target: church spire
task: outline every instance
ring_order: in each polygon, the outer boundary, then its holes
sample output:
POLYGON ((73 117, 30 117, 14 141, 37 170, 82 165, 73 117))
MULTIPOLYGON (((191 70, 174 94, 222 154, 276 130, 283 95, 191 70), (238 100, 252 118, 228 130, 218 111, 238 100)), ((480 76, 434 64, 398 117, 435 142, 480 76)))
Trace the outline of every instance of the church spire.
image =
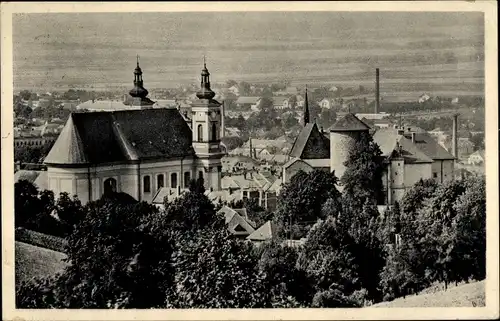
POLYGON ((204 55, 203 60, 203 68, 201 74, 201 84, 200 89, 196 94, 196 96, 200 99, 212 99, 215 97, 215 93, 211 90, 210 85, 210 74, 206 66, 206 60, 204 55))
POLYGON ((139 55, 137 55, 137 65, 134 71, 134 88, 129 92, 132 97, 143 98, 145 98, 148 94, 148 92, 143 86, 142 70, 139 65, 139 55))
POLYGON ((308 100, 307 90, 307 86, 306 84, 305 94, 304 109, 304 113, 303 117, 304 125, 305 126, 309 123, 310 119, 309 111, 308 100))

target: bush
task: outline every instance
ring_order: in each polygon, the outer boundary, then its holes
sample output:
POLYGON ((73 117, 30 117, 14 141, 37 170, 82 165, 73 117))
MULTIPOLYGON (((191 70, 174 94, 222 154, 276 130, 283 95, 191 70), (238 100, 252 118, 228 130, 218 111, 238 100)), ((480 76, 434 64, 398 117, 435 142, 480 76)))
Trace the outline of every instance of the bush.
POLYGON ((58 237, 41 233, 23 228, 17 228, 15 231, 15 239, 18 241, 41 247, 49 249, 60 252, 66 252, 67 241, 65 239, 58 237))

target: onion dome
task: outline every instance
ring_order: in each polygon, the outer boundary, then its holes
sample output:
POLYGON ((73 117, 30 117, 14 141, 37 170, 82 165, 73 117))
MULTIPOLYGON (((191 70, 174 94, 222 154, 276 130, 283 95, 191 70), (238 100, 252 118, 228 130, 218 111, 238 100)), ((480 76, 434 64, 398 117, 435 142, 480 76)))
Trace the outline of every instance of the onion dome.
POLYGON ((134 71, 134 88, 128 93, 133 97, 144 98, 148 95, 148 91, 143 87, 143 84, 142 71, 139 65, 139 58, 137 55, 137 65, 134 71))
POLYGON ((196 96, 200 99, 206 99, 210 100, 214 98, 216 93, 212 91, 210 87, 210 80, 209 78, 210 74, 206 66, 205 59, 204 57, 204 68, 202 69, 201 76, 201 84, 200 89, 196 94, 196 96))

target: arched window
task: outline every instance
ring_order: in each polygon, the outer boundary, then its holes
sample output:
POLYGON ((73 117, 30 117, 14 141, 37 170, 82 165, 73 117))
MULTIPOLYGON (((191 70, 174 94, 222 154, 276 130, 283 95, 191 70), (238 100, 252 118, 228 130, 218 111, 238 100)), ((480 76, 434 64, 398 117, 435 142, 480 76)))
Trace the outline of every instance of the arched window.
POLYGON ((151 181, 150 176, 144 176, 143 181, 143 189, 144 193, 150 193, 151 191, 151 181))
POLYGON ((212 141, 216 141, 217 139, 217 127, 216 123, 213 123, 212 126, 212 141))
POLYGON ((116 191, 117 182, 116 181, 114 178, 109 178, 104 181, 104 194, 106 194, 115 193, 116 191))
POLYGON ((184 175, 184 187, 187 188, 188 188, 190 183, 191 177, 191 173, 189 172, 185 172, 184 175))
POLYGON ((159 174, 157 177, 157 189, 163 188, 164 186, 164 176, 163 174, 159 174))
POLYGON ((199 124, 197 130, 198 136, 198 142, 203 142, 203 127, 200 123, 200 126, 199 124))
POLYGON ((198 173, 198 179, 203 179, 203 171, 200 170, 198 173))
POLYGON ((177 173, 172 173, 171 176, 171 188, 177 188, 177 173))

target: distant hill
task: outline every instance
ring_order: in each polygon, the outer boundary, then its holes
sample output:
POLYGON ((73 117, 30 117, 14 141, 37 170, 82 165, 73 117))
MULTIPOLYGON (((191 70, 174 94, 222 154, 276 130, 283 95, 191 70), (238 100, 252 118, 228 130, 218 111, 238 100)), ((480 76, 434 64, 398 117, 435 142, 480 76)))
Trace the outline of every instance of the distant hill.
POLYGON ((39 88, 46 86, 64 88, 71 85, 101 88, 108 86, 131 86, 136 54, 140 55, 146 88, 158 88, 198 82, 203 54, 207 55, 207 65, 212 75, 212 82, 224 83, 228 80, 271 83, 287 80, 295 84, 331 84, 356 88, 360 85, 373 88, 375 67, 381 70, 381 93, 393 93, 399 91, 412 92, 411 98, 424 92, 479 93, 484 92, 484 30, 481 13, 419 13, 275 12, 233 13, 132 13, 26 14, 13 17, 13 36, 14 82, 15 90, 39 88))
POLYGON ((389 302, 385 302, 373 305, 372 308, 413 307, 485 307, 485 281, 479 281, 466 284, 461 284, 457 286, 450 285, 449 290, 444 291, 442 284, 423 291, 422 294, 410 296, 403 298, 399 298, 389 302))

